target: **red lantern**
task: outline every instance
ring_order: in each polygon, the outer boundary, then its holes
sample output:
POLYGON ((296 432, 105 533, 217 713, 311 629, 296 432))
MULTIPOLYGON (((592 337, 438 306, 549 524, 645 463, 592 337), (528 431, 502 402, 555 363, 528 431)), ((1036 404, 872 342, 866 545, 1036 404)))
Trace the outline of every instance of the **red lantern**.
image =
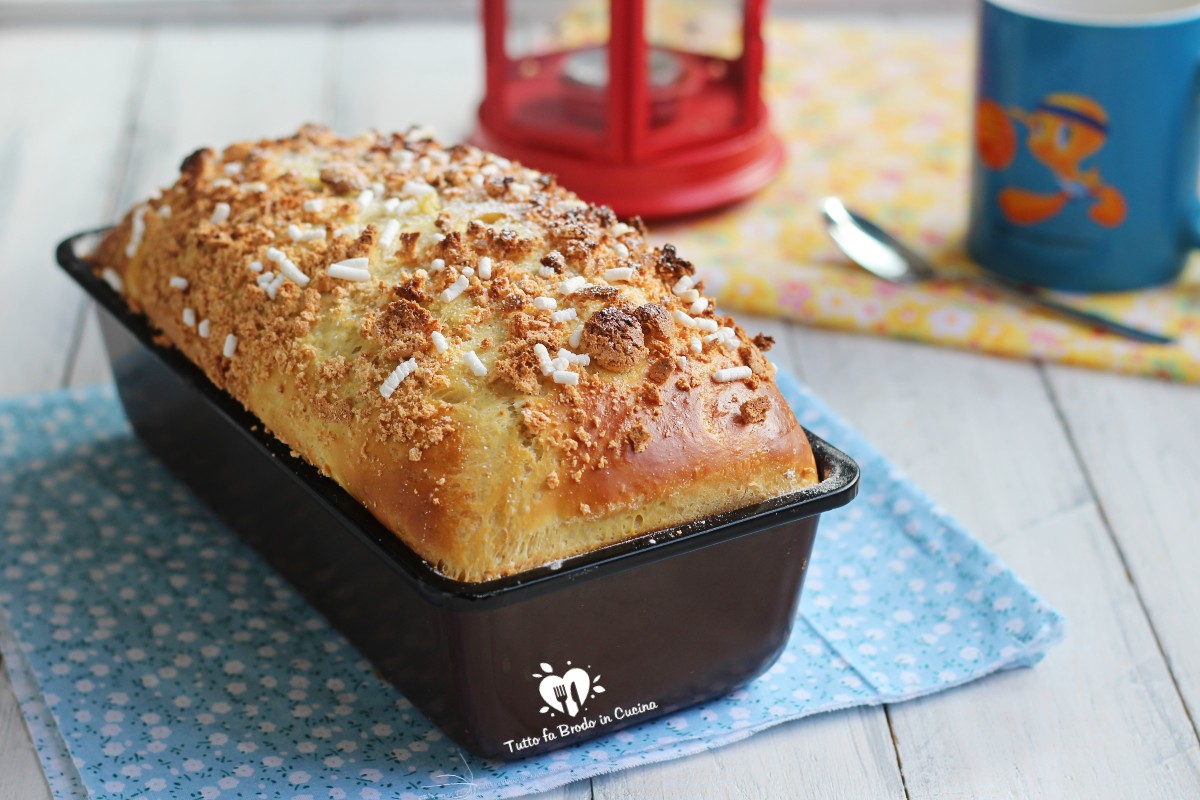
POLYGON ((620 214, 659 218, 715 208, 747 197, 766 185, 783 164, 783 148, 769 130, 767 109, 761 98, 763 0, 584 0, 483 0, 487 86, 473 140, 479 145, 558 176, 560 182, 587 200, 609 205, 620 214), (556 8, 562 13, 548 20, 545 12, 556 8))

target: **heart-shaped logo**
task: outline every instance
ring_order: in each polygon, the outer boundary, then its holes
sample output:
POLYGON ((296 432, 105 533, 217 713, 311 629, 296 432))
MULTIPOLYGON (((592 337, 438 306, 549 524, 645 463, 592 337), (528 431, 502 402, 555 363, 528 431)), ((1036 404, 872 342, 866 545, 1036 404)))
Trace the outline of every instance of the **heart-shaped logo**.
POLYGON ((555 710, 573 717, 579 714, 593 690, 601 691, 600 687, 594 686, 592 679, 586 671, 577 667, 570 668, 561 676, 555 675, 549 664, 541 664, 542 668, 549 674, 534 676, 542 678, 539 684, 539 693, 546 704, 542 711, 555 710))

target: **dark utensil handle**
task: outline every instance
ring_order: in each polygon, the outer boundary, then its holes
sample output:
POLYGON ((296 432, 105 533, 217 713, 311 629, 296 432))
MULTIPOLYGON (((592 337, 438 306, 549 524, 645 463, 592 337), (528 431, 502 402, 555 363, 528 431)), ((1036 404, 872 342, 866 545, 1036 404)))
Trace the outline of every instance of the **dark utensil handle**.
POLYGON ((1104 315, 1084 310, 1069 304, 1060 302, 1040 293, 1037 289, 991 276, 973 278, 974 281, 1011 295, 1015 295, 1031 304, 1078 322, 1094 326, 1138 342, 1167 345, 1175 343, 1175 339, 1159 333, 1150 331, 1125 324, 1104 315))

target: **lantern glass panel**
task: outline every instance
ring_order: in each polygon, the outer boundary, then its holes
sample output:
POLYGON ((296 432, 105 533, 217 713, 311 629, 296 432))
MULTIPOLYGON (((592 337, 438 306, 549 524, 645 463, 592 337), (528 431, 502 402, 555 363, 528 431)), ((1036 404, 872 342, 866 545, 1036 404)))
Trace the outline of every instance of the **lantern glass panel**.
POLYGON ((728 60, 738 59, 742 52, 743 9, 741 3, 724 0, 647 0, 646 37, 652 46, 728 60))
POLYGON ((606 44, 609 37, 609 4, 605 0, 582 2, 578 0, 509 0, 506 4, 507 22, 505 41, 507 55, 514 60, 529 56, 536 56, 606 44))
POLYGON ((608 0, 508 0, 505 39, 508 70, 506 106, 510 123, 528 141, 561 150, 591 152, 604 147, 609 139, 605 114, 606 89, 608 85, 607 50, 610 33, 608 0))
POLYGON ((726 0, 646 0, 647 88, 646 140, 648 152, 659 152, 729 135, 746 124, 743 72, 743 35, 744 3, 726 0))

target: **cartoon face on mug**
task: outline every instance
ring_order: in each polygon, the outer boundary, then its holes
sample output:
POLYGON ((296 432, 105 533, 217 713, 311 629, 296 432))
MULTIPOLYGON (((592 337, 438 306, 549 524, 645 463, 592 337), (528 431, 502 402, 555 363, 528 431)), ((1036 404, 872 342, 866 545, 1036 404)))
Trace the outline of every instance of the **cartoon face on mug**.
POLYGON ((1000 211, 1010 222, 1023 226, 1032 226, 1054 218, 1071 204, 1085 203, 1089 218, 1097 225, 1109 228, 1120 226, 1126 215, 1125 198, 1117 188, 1106 183, 1099 169, 1088 163, 1104 146, 1109 136, 1109 118, 1104 108, 1093 99, 1079 94, 1061 92, 1049 94, 1027 110, 1015 107, 1007 110, 991 98, 979 100, 976 116, 976 143, 981 163, 991 171, 1003 171, 1011 164, 1021 146, 1045 168, 1053 189, 1014 185, 1001 188, 996 199, 1000 211))

